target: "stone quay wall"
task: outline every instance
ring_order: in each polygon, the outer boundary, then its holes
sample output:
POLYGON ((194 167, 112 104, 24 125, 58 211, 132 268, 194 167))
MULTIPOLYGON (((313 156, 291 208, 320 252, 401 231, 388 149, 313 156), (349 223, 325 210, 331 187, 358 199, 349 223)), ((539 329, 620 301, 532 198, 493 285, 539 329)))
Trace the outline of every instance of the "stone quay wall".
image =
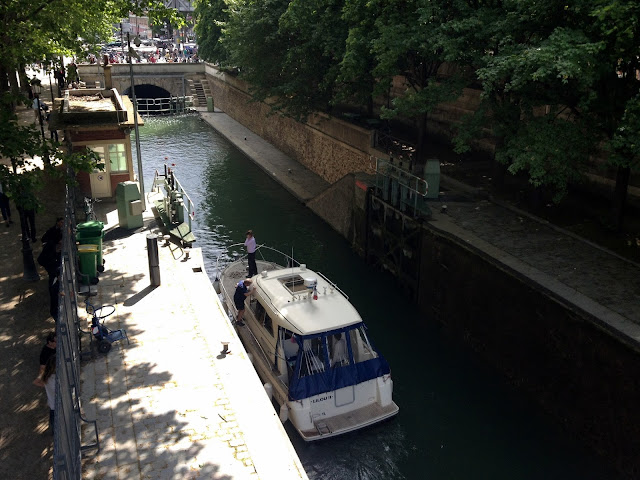
POLYGON ((548 291, 543 286, 523 276, 456 237, 447 235, 426 225, 422 228, 419 305, 429 318, 437 320, 453 336, 471 347, 490 364, 505 373, 515 387, 525 391, 566 430, 575 433, 585 445, 589 446, 614 465, 624 478, 640 478, 640 457, 638 453, 640 434, 640 410, 636 404, 640 395, 640 356, 635 349, 598 326, 599 322, 589 314, 548 291))
POLYGON ((265 103, 251 101, 248 85, 234 76, 219 70, 208 63, 205 71, 212 93, 215 106, 240 123, 330 183, 334 183, 350 173, 372 171, 370 159, 373 131, 362 128, 339 119, 320 114, 312 115, 305 124, 269 111, 270 107, 265 103))

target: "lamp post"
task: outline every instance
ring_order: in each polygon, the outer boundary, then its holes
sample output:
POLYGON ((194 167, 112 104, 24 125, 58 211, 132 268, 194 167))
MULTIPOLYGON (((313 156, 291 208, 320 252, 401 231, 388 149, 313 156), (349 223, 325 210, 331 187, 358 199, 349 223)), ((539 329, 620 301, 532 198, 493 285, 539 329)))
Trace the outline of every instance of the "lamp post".
MULTIPOLYGON (((130 72, 131 94, 134 112, 134 124, 136 139, 136 148, 139 180, 141 192, 141 202, 143 211, 146 211, 146 205, 143 174, 139 136, 138 115, 137 102, 135 92, 132 58, 134 53, 132 50, 129 33, 127 33, 130 72)), ((140 41, 137 36, 134 41, 138 47, 140 45, 140 41)))
POLYGON ((41 92, 42 92, 42 88, 40 83, 34 83, 32 86, 33 93, 37 100, 38 108, 37 110, 38 112, 39 123, 41 131, 43 144, 46 141, 45 138, 42 115, 42 111, 41 107, 42 107, 40 96, 41 92))

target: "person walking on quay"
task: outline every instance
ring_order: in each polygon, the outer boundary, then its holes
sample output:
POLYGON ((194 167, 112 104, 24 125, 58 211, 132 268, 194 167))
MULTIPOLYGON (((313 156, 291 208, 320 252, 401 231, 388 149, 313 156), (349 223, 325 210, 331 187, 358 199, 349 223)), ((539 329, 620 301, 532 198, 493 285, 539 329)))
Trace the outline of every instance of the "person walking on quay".
POLYGON ((241 327, 244 326, 243 320, 245 309, 245 299, 253 293, 250 289, 252 283, 251 279, 248 278, 239 282, 238 281, 234 295, 234 303, 237 310, 236 325, 241 327))
POLYGON ((32 106, 35 116, 35 122, 38 123, 40 117, 39 114, 40 109, 42 105, 38 95, 34 95, 32 106))
POLYGON ((248 258, 249 269, 247 277, 252 277, 258 273, 255 257, 256 245, 256 241, 252 230, 248 230, 246 233, 246 239, 244 243, 247 250, 248 258))
POLYGON ((51 357, 55 357, 57 344, 57 337, 55 332, 50 332, 46 338, 46 342, 41 351, 39 359, 40 365, 39 372, 37 378, 40 378, 43 374, 48 361, 51 357))
POLYGON ((18 184, 17 188, 15 192, 14 201, 19 212, 23 218, 24 228, 23 234, 30 239, 32 243, 37 242, 36 228, 35 223, 35 215, 38 205, 38 201, 34 194, 30 191, 28 185, 18 184))
POLYGON ((44 245, 49 243, 56 244, 62 240, 62 231, 64 224, 64 217, 56 217, 56 223, 52 227, 48 229, 42 237, 41 240, 44 245))
POLYGON ((0 181, 0 209, 7 228, 14 222, 11 219, 11 212, 10 208, 9 199, 5 192, 5 187, 0 181))
POLYGON ((55 410, 55 384, 56 362, 56 358, 55 354, 48 358, 47 362, 44 367, 42 375, 35 380, 34 380, 33 384, 40 387, 44 387, 47 397, 47 402, 49 409, 49 425, 52 436, 54 432, 55 410))

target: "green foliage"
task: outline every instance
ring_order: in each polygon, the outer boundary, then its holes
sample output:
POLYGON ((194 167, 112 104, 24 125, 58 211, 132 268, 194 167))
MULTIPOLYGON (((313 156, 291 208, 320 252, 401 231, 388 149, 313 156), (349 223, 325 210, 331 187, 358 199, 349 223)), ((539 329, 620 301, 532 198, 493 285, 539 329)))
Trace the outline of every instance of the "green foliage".
POLYGON ((222 42, 223 33, 228 19, 227 4, 226 0, 198 0, 195 4, 195 14, 196 20, 195 31, 198 37, 198 53, 201 58, 212 63, 224 64, 228 58, 228 52, 222 42))
POLYGON ((640 93, 628 101, 623 115, 614 134, 609 146, 611 157, 611 164, 618 166, 627 167, 637 171, 640 167, 640 93))

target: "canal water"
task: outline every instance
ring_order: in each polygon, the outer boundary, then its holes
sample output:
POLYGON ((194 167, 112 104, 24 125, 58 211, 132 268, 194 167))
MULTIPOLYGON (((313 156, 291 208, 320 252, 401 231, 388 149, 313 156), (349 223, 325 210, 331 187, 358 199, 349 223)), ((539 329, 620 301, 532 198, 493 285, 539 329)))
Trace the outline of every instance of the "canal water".
POLYGON ((362 431, 313 444, 305 444, 287 422, 286 428, 311 480, 476 479, 510 480, 543 479, 616 479, 617 475, 539 411, 523 395, 506 384, 500 376, 485 366, 466 348, 448 338, 433 324, 425 320, 388 275, 374 270, 352 252, 347 242, 196 115, 178 117, 148 118, 140 131, 145 184, 150 189, 155 170, 162 170, 165 163, 173 166, 179 179, 195 203, 194 231, 209 275, 214 278, 216 259, 229 244, 243 242, 246 229, 253 229, 258 242, 292 254, 296 259, 325 274, 347 293, 369 327, 372 340, 390 363, 394 382, 394 399, 401 409, 398 418, 362 431))

